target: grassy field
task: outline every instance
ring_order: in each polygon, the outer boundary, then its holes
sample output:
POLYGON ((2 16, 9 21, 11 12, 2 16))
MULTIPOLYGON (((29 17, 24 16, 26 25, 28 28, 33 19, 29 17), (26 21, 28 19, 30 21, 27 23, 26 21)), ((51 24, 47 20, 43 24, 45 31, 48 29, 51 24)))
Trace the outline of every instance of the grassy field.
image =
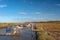
POLYGON ((41 31, 37 32, 38 36, 38 40, 60 40, 60 22, 37 22, 33 23, 36 24, 36 28, 40 30, 41 31))
POLYGON ((22 24, 23 23, 0 23, 0 29, 5 28, 5 27, 10 26, 22 24))

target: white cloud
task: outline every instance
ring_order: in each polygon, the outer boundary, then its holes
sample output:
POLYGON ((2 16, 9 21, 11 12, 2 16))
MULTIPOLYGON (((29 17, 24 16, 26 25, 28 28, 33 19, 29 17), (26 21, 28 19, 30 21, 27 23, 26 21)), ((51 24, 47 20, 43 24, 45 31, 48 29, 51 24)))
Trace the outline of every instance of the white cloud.
POLYGON ((33 2, 31 2, 33 1, 29 2, 25 0, 23 1, 24 3, 33 4, 33 2))
POLYGON ((35 12, 35 14, 40 14, 40 12, 35 12))
POLYGON ((37 14, 38 15, 42 13, 38 12, 33 12, 33 14, 37 14))
POLYGON ((45 14, 45 16, 56 16, 56 14, 45 14))
POLYGON ((46 19, 44 18, 32 18, 32 20, 38 22, 42 21, 46 21, 46 19))
POLYGON ((60 20, 60 19, 53 19, 41 18, 26 18, 25 20, 22 18, 18 18, 14 20, 16 21, 14 22, 40 22, 40 21, 44 22, 49 21, 55 21, 60 20))
POLYGON ((56 14, 52 13, 46 13, 36 12, 31 13, 35 15, 47 16, 56 16, 56 14))
POLYGON ((57 18, 53 19, 55 18, 51 19, 45 18, 33 18, 32 17, 31 22, 38 22, 43 21, 41 22, 51 21, 55 21, 60 20, 60 19, 55 19, 57 18))
POLYGON ((2 5, 0 5, 0 8, 4 8, 8 6, 5 4, 2 5))
POLYGON ((60 21, 60 19, 58 18, 54 18, 56 19, 52 19, 49 21, 60 21))
POLYGON ((35 22, 46 21, 44 18, 33 18, 29 19, 26 19, 26 22, 35 22))
POLYGON ((26 3, 26 0, 24 0, 24 3, 26 3))
POLYGON ((25 12, 19 12, 19 14, 24 15, 28 13, 25 12))
POLYGON ((58 6, 60 6, 60 4, 55 4, 58 6))
POLYGON ((33 4, 33 2, 30 2, 30 4, 33 4))

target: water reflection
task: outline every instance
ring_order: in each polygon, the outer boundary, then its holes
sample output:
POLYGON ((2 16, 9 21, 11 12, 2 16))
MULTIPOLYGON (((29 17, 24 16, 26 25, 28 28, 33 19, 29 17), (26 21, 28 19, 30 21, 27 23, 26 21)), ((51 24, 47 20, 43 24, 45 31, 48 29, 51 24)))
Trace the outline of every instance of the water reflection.
MULTIPOLYGON (((28 31, 27 27, 24 27, 22 31, 22 34, 19 34, 19 36, 0 36, 0 40, 32 40, 32 32, 28 32, 27 29, 28 31)), ((0 29, 0 34, 5 34, 7 32, 5 30, 7 29, 2 29, 1 31, 0 29)), ((13 32, 12 30, 11 34, 13 32)))

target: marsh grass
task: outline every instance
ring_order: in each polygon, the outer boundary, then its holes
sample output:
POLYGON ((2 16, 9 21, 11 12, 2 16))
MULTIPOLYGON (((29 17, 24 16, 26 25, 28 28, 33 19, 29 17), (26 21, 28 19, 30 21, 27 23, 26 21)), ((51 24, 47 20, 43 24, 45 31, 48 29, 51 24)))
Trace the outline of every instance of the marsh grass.
POLYGON ((38 35, 39 35, 38 40, 55 40, 53 37, 44 32, 39 32, 38 35))
MULTIPOLYGON (((37 32, 38 38, 37 40, 57 40, 53 36, 50 35, 48 35, 47 31, 54 31, 57 30, 56 32, 60 35, 59 33, 60 33, 59 29, 60 30, 60 22, 34 22, 33 24, 35 24, 36 25, 36 28, 40 30, 40 32, 37 32), (41 28, 41 27, 43 27, 41 28), (44 28, 42 29, 42 28, 44 28), (44 29, 44 30, 43 30, 44 29)), ((1 28, 5 28, 9 24, 3 23, 2 24, 0 23, 0 30, 1 28)), ((9 25, 13 26, 12 25, 17 25, 13 23, 14 24, 10 23, 9 25)))
MULTIPOLYGON (((54 36, 48 35, 47 31, 55 31, 58 33, 60 32, 59 29, 60 31, 60 22, 41 22, 43 23, 37 22, 39 23, 33 23, 36 24, 36 28, 40 30, 42 32, 37 32, 38 38, 37 40, 56 40, 56 38, 52 37, 54 36), (45 28, 43 29, 45 30, 41 30, 41 27, 45 28), (57 30, 58 31, 56 31, 56 30, 57 30)), ((55 32, 51 32, 53 33, 55 32)))

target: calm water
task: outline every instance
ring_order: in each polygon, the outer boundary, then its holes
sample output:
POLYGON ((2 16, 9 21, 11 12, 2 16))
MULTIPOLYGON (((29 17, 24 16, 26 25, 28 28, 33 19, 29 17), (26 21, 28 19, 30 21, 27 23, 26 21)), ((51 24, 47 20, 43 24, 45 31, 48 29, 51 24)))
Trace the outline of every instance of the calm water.
MULTIPOLYGON (((0 36, 0 40, 32 40, 32 32, 28 32, 27 30, 29 30, 25 27, 24 27, 21 34, 19 35, 21 36, 0 36)), ((5 30, 7 29, 2 29, 1 31, 0 29, 0 34, 5 34, 7 32, 5 30)), ((11 34, 13 32, 12 30, 11 34)))

